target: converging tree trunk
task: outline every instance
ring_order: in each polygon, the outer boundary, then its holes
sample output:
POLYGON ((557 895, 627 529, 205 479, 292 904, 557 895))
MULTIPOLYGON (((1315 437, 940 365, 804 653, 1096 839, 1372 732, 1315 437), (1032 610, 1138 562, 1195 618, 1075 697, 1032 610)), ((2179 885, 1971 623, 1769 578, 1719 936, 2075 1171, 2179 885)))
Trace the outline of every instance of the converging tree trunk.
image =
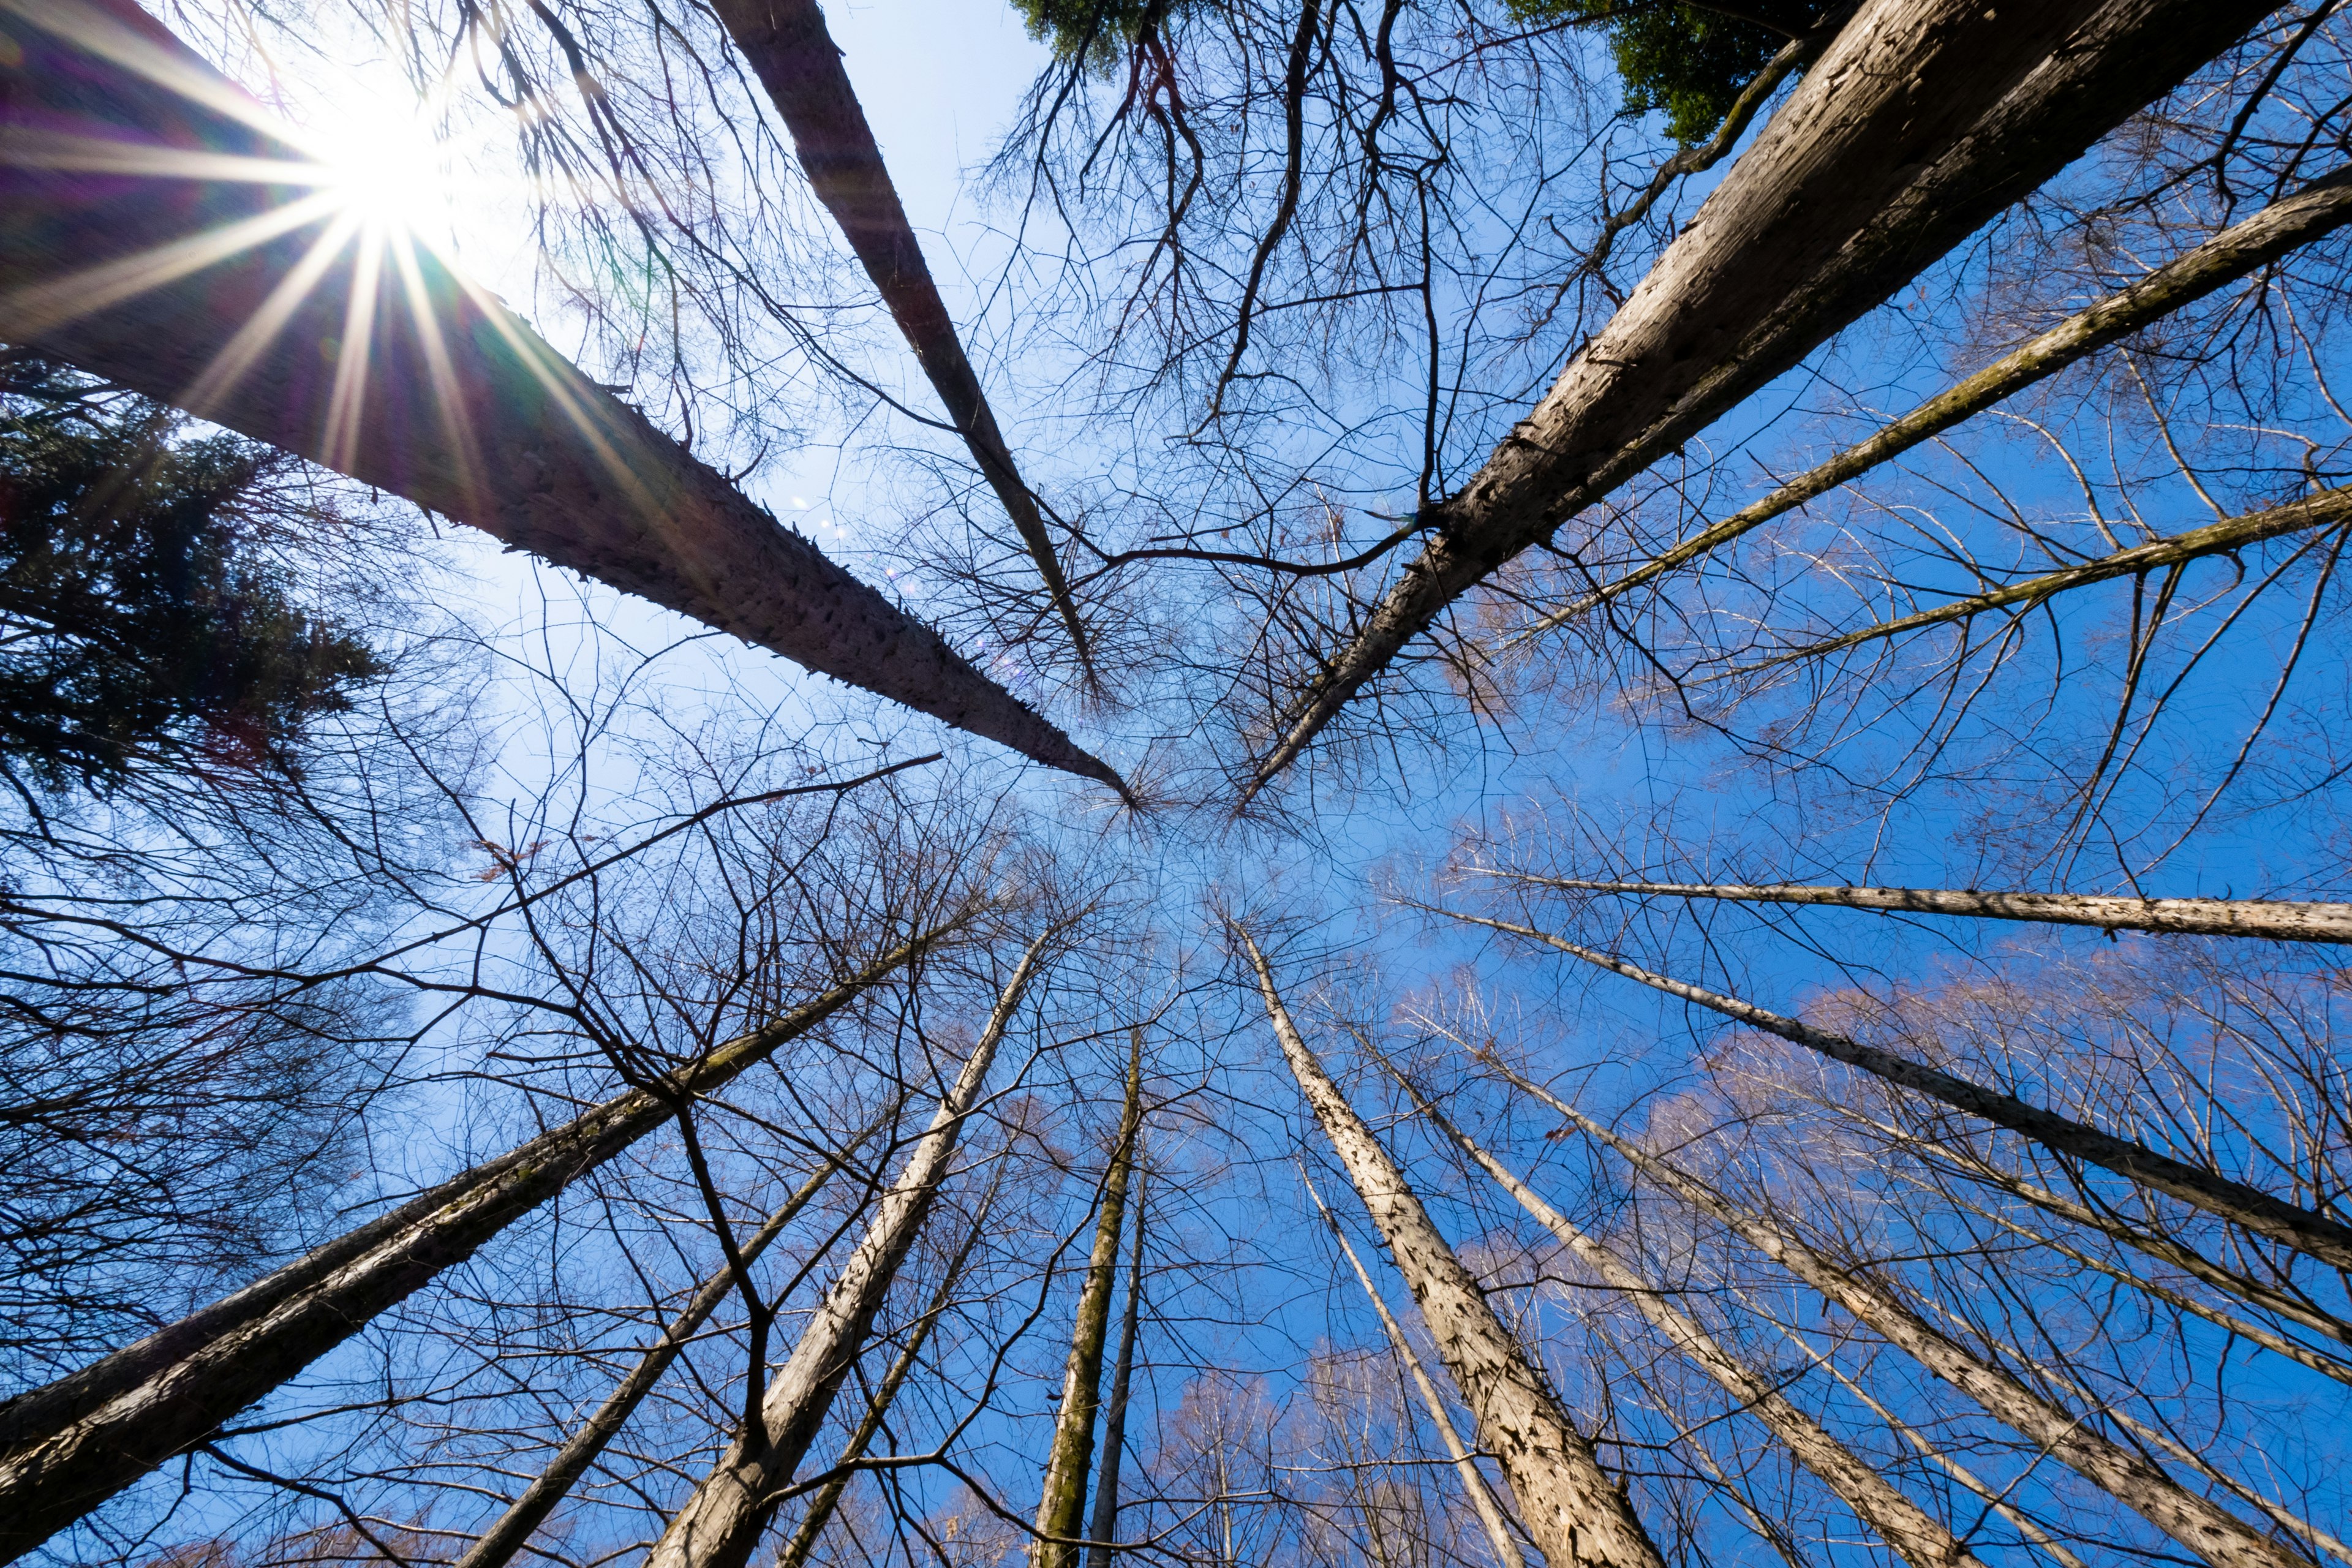
POLYGON ((1015 966, 967 1061, 896 1182, 880 1198, 875 1216, 842 1273, 812 1316, 786 1362, 771 1382, 760 1410, 760 1430, 740 1432, 719 1463, 674 1517, 647 1557, 646 1568, 743 1568, 781 1500, 780 1495, 821 1426, 944 1179, 964 1122, 977 1103, 998 1047, 1050 942, 1062 930, 1058 925, 1039 935, 1015 966))
POLYGON ((1248 933, 1236 925, 1234 930, 1254 966, 1276 1035, 1308 1102, 1380 1230, 1421 1310, 1441 1356, 1475 1419, 1478 1447, 1498 1458, 1531 1537, 1553 1568, 1663 1568, 1663 1560, 1622 1489, 1602 1472, 1589 1440, 1577 1430, 1552 1388, 1489 1306, 1475 1279, 1450 1248, 1396 1166, 1299 1036, 1280 998, 1270 966, 1248 933))
POLYGON ((474 1168, 163 1331, 0 1408, 0 1552, 10 1558, 37 1546, 162 1464, 205 1441, 224 1421, 274 1390, 568 1185, 672 1120, 677 1105, 709 1095, 831 1016, 961 924, 961 920, 905 943, 785 1016, 721 1047, 656 1090, 634 1089, 496 1159, 474 1168))
POLYGON ((1129 1406, 1131 1376, 1141 1313, 1146 1215, 1144 1205, 1145 1173, 1139 1150, 1135 1159, 1134 1188, 1129 1206, 1133 1213, 1127 1295, 1109 1395, 1103 1415, 1102 1457, 1088 1534, 1087 1568, 1109 1568, 1118 1531, 1125 1427, 1129 1406))
POLYGON ((341 199, 329 172, 272 130, 266 111, 127 0, 58 0, 12 16, 19 44, 0 65, 0 335, 487 531, 499 540, 1066 771, 1125 789, 1115 773, 964 660, 944 640, 774 519, 651 422, 564 360, 512 311, 404 234, 386 234, 341 199))
POLYGON ((1076 1568, 1086 1516, 1087 1488, 1093 1459, 1101 1367, 1117 1273, 1118 1247, 1141 1113, 1142 1030, 1130 1031, 1130 1056, 1122 1117, 1108 1167, 1089 1262, 1076 1310, 1052 1447, 1045 1475, 1031 1560, 1037 1568, 1076 1568))
POLYGON ((2009 205, 2031 193, 2109 130, 2228 47, 2273 7, 2273 0, 2059 0, 2021 9, 1969 0, 1872 0, 1851 19, 1611 321, 1575 354, 1550 390, 1462 489, 1434 509, 1438 531, 1279 725, 1250 785, 1253 794, 1287 766, 1338 710, 1470 587, 1674 449, 1871 308, 2009 205))

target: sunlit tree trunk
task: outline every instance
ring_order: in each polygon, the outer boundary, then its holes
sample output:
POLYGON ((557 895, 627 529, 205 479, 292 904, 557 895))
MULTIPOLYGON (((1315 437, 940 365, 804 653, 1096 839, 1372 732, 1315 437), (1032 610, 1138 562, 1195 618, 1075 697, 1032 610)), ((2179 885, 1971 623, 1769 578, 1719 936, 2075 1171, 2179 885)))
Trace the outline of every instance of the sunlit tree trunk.
POLYGON ((1102 1360, 1118 1268, 1118 1253, 1141 1113, 1142 1030, 1131 1030, 1131 1050, 1123 1114, 1107 1173, 1089 1262, 1077 1306, 1051 1454, 1045 1471, 1031 1561, 1040 1568, 1076 1568, 1086 1515, 1087 1485, 1092 1466, 1102 1360))
POLYGON ((1395 1165, 1299 1036, 1281 1000, 1269 964, 1247 932, 1234 928, 1254 966, 1275 1032, 1305 1096, 1373 1218, 1420 1308, 1440 1355, 1475 1418, 1478 1447, 1498 1458, 1529 1534, 1553 1568, 1662 1568, 1662 1559, 1621 1488, 1603 1474, 1589 1441, 1575 1427, 1557 1395, 1488 1304, 1475 1279, 1449 1247, 1395 1165))
POLYGON ((876 1215, 835 1283, 809 1320, 788 1359, 772 1380, 760 1410, 760 1430, 742 1431, 674 1518, 646 1560, 646 1568, 743 1568, 781 1500, 780 1495, 820 1428, 948 1172, 963 1123, 976 1104, 997 1047, 1059 927, 1040 935, 1017 963, 971 1055, 901 1173, 877 1203, 876 1215))
POLYGON ((0 63, 0 335, 482 529, 500 541, 1066 770, 1122 788, 1112 771, 969 664, 944 640, 773 518, 650 421, 565 361, 520 318, 425 248, 366 226, 301 151, 267 131, 268 113, 127 0, 48 0, 11 21, 21 47, 0 63))
POLYGON ((1676 1167, 1636 1147, 1526 1079, 1502 1069, 1513 1083, 1538 1098, 1691 1206, 1722 1223, 1784 1269, 2006 1424, 2216 1568, 2289 1568, 2301 1559, 2228 1511, 2183 1488, 2147 1458, 2098 1433, 2079 1415, 2064 1410, 1937 1330, 1886 1291, 1827 1258, 1676 1167))
POLYGON ((1088 1568, 1108 1568, 1117 1534, 1126 1420, 1129 1407, 1131 1374, 1141 1312, 1145 1231, 1144 1175, 1139 1151, 1130 1207, 1133 1212, 1127 1294, 1110 1392, 1103 1415, 1102 1457, 1089 1529, 1088 1568))
POLYGON ((2270 0, 2062 0, 2024 7, 1964 0, 1871 0, 1851 19, 1611 321, 1575 353, 1551 389, 1460 491, 1433 510, 1440 529, 1287 715, 1256 771, 1252 791, 1277 775, 1348 700, 1472 586, 1691 437, 2076 157, 2097 138, 2221 52, 2274 7, 2270 0))
POLYGON ((20 1554, 78 1520, 158 1466, 205 1441, 224 1421, 275 1389, 572 1183, 673 1120, 677 1105, 714 1091, 826 1018, 942 938, 950 926, 900 946, 785 1016, 720 1047, 656 1091, 636 1089, 457 1177, 152 1336, 0 1407, 0 1553, 20 1554))

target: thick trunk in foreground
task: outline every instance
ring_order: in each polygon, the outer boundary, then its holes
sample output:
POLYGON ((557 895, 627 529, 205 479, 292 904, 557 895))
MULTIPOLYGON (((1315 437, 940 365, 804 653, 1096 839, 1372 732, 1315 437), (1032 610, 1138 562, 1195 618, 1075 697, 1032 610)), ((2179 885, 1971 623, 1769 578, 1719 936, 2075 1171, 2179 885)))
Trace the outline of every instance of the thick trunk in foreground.
POLYGON ((1109 1398, 1104 1413, 1102 1458, 1090 1525, 1087 1568, 1109 1568, 1118 1528, 1125 1427, 1142 1300, 1145 1215, 1142 1173, 1139 1169, 1132 1204, 1134 1213, 1126 1300, 1109 1398))
POLYGON ((1731 1355, 1698 1321, 1674 1305, 1614 1251, 1579 1230, 1490 1153, 1464 1134, 1407 1084, 1424 1114, 1566 1247, 1596 1272, 1610 1288, 1626 1296, 1665 1340, 1766 1426, 1796 1458, 1913 1568, 1984 1567, 1950 1531, 1781 1394, 1776 1385, 1731 1355))
POLYGON ((572 1183, 672 1120, 674 1102, 711 1093, 821 1022, 941 938, 941 930, 902 946, 780 1020, 719 1047, 704 1062, 676 1075, 663 1093, 635 1089, 457 1177, 153 1335, 0 1407, 0 1562, 28 1551, 165 1462, 205 1441, 223 1422, 273 1391, 572 1183))
POLYGON ((2059 1407, 1936 1329, 1886 1292, 1715 1193, 1712 1188, 1610 1131, 1528 1081, 1505 1070, 1505 1076, 1698 1210, 1726 1225, 1803 1283, 1916 1360, 1939 1378, 2217 1568, 2290 1568, 2303 1560, 2219 1506, 2187 1490, 2149 1460, 2095 1432, 2081 1416, 2059 1407))
POLYGON ((1524 1568, 1524 1557, 1500 1508, 1453 1422, 1441 1395, 1379 1291, 1336 1217, 1308 1181, 1307 1191, 1374 1309, 1391 1345, 1411 1378, 1485 1529, 1497 1568, 1524 1568))
POLYGON ((851 245, 975 460, 1024 541, 1064 623, 1089 683, 1095 680, 1088 639, 1034 494, 1023 480, 923 256, 816 0, 717 0, 715 11, 760 79, 793 137, 797 157, 815 193, 851 245))
POLYGON ((1247 933, 1234 927, 1255 971, 1269 1016, 1286 1059, 1415 1298, 1442 1359, 1475 1418, 1477 1447, 1497 1458, 1518 1505, 1521 1520, 1552 1568, 1663 1568, 1663 1561, 1620 1488, 1602 1472, 1590 1443, 1576 1428, 1546 1379, 1503 1325, 1472 1276, 1444 1239, 1398 1169, 1300 1037, 1282 1003, 1267 962, 1247 933))
POLYGON ((1036 1568, 1076 1568, 1086 1514, 1087 1488, 1093 1458, 1101 1366, 1118 1267, 1118 1252, 1141 1112, 1141 1029, 1131 1031, 1131 1050, 1123 1113, 1107 1174, 1089 1263, 1077 1306, 1052 1449, 1045 1470, 1031 1560, 1036 1568))
POLYGON ((334 176, 270 129, 265 110, 125 0, 47 0, 10 18, 18 45, 0 68, 0 340, 24 344, 481 529, 500 541, 1069 772, 1123 788, 1111 770, 963 660, 945 641, 776 521, 643 416, 569 364, 515 314, 424 249, 361 219, 331 186, 334 176))
POLYGON ((1780 884, 1682 884, 1551 878, 1519 872, 1496 872, 1514 880, 1567 890, 1629 893, 1692 899, 1853 908, 1899 912, 2083 925, 2109 930, 2232 936, 2278 941, 2352 942, 2352 904, 2311 901, 2128 897, 1995 890, 1780 884))
POLYGON ((761 1411, 763 1434, 740 1433, 652 1548, 644 1568, 743 1568, 781 1500, 780 1495, 826 1418, 834 1398, 867 1338, 870 1327, 945 1177, 964 1121, 975 1105, 1002 1038, 1058 926, 1040 936, 1024 953, 1000 995, 976 1046, 897 1180, 878 1202, 876 1215, 842 1273, 809 1321, 788 1359, 771 1382, 761 1411))
MULTIPOLYGON (((459 1559, 456 1568, 501 1568, 514 1557, 625 1423, 704 1323, 740 1282, 732 1264, 722 1264, 593 1414, 572 1434, 536 1479, 459 1559)), ((746 1270, 817 1194, 854 1150, 856 1145, 824 1163, 737 1251, 746 1270)))
POLYGON ((2051 0, 2027 6, 1969 0, 1872 0, 1849 22, 1611 321, 1576 353, 1553 386, 1463 489, 1435 510, 1441 530, 1281 724, 1250 791, 1279 773, 1345 702, 1470 587, 1700 431, 2064 166, 2103 134, 2224 49, 2274 7, 2273 0, 2051 0))
POLYGON ((1552 629, 1704 554, 1899 456, 2036 383, 2352 221, 2352 170, 2314 183, 2170 261, 2114 295, 2079 311, 1858 443, 1727 519, 1678 542, 1659 555, 1513 637, 1513 642, 1552 629))
POLYGON ((2065 1156, 2085 1161, 2339 1269, 2352 1269, 2352 1226, 2206 1169, 2186 1163, 2140 1144, 1902 1057, 1765 1010, 1740 999, 1653 973, 1621 959, 1524 926, 1447 910, 1453 918, 1530 938, 1615 973, 1654 987, 1998 1125, 2065 1156))

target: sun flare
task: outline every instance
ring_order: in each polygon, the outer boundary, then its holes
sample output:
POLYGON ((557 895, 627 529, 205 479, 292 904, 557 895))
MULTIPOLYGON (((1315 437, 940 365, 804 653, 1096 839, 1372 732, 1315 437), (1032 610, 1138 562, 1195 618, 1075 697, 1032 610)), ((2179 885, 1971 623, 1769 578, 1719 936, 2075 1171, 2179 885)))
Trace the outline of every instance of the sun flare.
POLYGON ((326 177, 322 187, 334 197, 340 209, 381 230, 429 238, 448 226, 452 187, 448 145, 435 135, 433 124, 412 99, 354 93, 339 107, 333 122, 320 126, 315 135, 326 177))

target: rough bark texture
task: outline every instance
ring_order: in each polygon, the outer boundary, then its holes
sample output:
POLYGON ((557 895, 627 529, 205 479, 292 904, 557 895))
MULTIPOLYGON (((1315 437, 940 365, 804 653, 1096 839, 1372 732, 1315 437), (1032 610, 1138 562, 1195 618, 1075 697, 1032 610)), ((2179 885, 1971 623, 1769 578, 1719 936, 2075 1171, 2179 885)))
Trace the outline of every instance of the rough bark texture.
MULTIPOLYGON (((562 1446, 543 1471, 459 1559, 457 1568, 501 1568, 513 1558, 625 1424, 700 1328, 740 1283, 734 1267, 723 1264, 702 1286, 665 1332, 598 1408, 562 1446)), ((743 1268, 749 1268, 840 1167, 841 1158, 827 1160, 738 1250, 743 1268)))
POLYGON ((1919 445, 2069 365, 2352 221, 2352 170, 2314 183, 2151 272, 2137 282, 2072 316, 1855 445, 1728 518, 1677 543, 1653 560, 1527 629, 1522 637, 1558 626, 1640 585, 1696 559, 1919 445))
POLYGON ((670 1523, 646 1560, 645 1568, 743 1568, 780 1502, 779 1496, 819 1430, 945 1177, 965 1119, 976 1104, 999 1044, 1055 931, 1051 930, 1033 943, 1013 971, 968 1060, 898 1177, 878 1201, 875 1218, 769 1386, 762 1406, 763 1444, 741 1434, 670 1523))
POLYGON ((2280 941, 2352 942, 2352 904, 2310 901, 2124 897, 1992 890, 1778 884, 1677 884, 1546 878, 1521 873, 1501 873, 1517 880, 1565 889, 1801 905, 1819 905, 1926 914, 2069 924, 2179 934, 2222 935, 2280 941))
POLYGON ((1091 681, 1093 674, 1088 639, 1034 494, 1023 481, 911 227, 816 0, 716 0, 717 14, 762 83, 793 139, 796 154, 815 193, 840 227, 1031 554, 1091 681))
POLYGON ((2045 180, 2132 112, 2181 80, 2274 8, 2273 0, 2048 0, 2028 7, 1974 0, 1872 0, 1839 35, 1612 321, 1571 358, 1559 379, 1463 489, 1436 509, 1441 530, 1282 725, 1251 790, 1278 774, 1349 699, 1471 586, 1680 445, 2045 180))
POLYGON ((1530 1536, 1553 1568, 1663 1568, 1663 1560, 1619 1487, 1602 1472, 1588 1440, 1577 1431, 1541 1371, 1528 1362, 1369 1128, 1354 1111, 1292 1024, 1265 957, 1246 932, 1238 932, 1255 968, 1273 1026, 1290 1067, 1409 1285, 1442 1358, 1475 1418, 1478 1447, 1498 1458, 1530 1536))
POLYGON ((1438 1433, 1486 1531, 1497 1568, 1524 1568, 1524 1557, 1497 1501, 1454 1426, 1441 1396, 1338 1221, 1309 1182, 1307 1188, 1373 1308, 1394 1351, 1408 1372, 1428 1415, 1438 1433))
POLYGON ((673 1098, 708 1095, 819 1023, 940 939, 936 931, 893 952, 775 1023, 721 1047, 703 1063, 677 1076, 666 1095, 635 1089, 446 1183, 213 1305, 75 1373, 18 1396, 0 1410, 0 1562, 29 1551, 159 1466, 203 1442, 226 1419, 298 1375, 315 1361, 568 1184, 671 1120, 673 1098))
POLYGON ((265 129, 262 110, 126 0, 55 0, 10 22, 21 47, 0 69, 0 339, 27 345, 475 526, 501 541, 1059 768, 1124 789, 1113 771, 964 661, 946 642, 775 520, 645 417, 566 363, 518 317, 428 253, 340 214, 303 153, 265 129))
POLYGON ((1891 1295, 1714 1193, 1711 1188, 1617 1136, 1523 1079, 1506 1073, 1515 1084, 1541 1099, 1593 1138, 1608 1144, 1687 1204, 1722 1222, 1798 1279, 1916 1359, 1937 1376, 2140 1515, 2189 1551, 2219 1568, 2288 1568, 2303 1559, 2209 1500, 2186 1490, 2152 1462, 2097 1433, 2077 1415, 2060 1408, 1937 1331, 1891 1295))
POLYGON ((1133 1030, 1123 1115, 1107 1175, 1089 1263, 1076 1310, 1053 1445, 1046 1468, 1031 1558, 1036 1568, 1076 1568, 1086 1516, 1087 1488, 1093 1459, 1101 1367, 1118 1268, 1118 1252, 1141 1112, 1141 1030, 1133 1030))
POLYGON ((1423 1112, 1560 1242, 1598 1274, 1609 1287, 1627 1296, 1661 1335, 1773 1432, 1797 1459, 1914 1568, 1956 1568, 1961 1564, 1983 1565, 1948 1529, 1881 1477, 1878 1472, 1779 1392, 1777 1385, 1732 1356, 1697 1320, 1679 1310, 1612 1249, 1579 1230, 1490 1153, 1461 1132, 1433 1107, 1423 1102, 1423 1112))
POLYGON ((1620 959, 1520 925, 1456 913, 1454 918, 1538 940, 1610 972, 1643 983, 2000 1126, 2064 1155, 2084 1160, 2308 1256, 2331 1268, 2352 1270, 2352 1226, 2241 1183, 1959 1078, 1702 987, 1657 974, 1620 959))
POLYGON ((1103 1419, 1102 1458, 1090 1525, 1087 1568, 1109 1568, 1117 1535, 1126 1417, 1129 1410, 1130 1381, 1141 1308, 1145 1222, 1141 1170, 1138 1171, 1134 1197, 1128 1291, 1109 1395, 1103 1419))

